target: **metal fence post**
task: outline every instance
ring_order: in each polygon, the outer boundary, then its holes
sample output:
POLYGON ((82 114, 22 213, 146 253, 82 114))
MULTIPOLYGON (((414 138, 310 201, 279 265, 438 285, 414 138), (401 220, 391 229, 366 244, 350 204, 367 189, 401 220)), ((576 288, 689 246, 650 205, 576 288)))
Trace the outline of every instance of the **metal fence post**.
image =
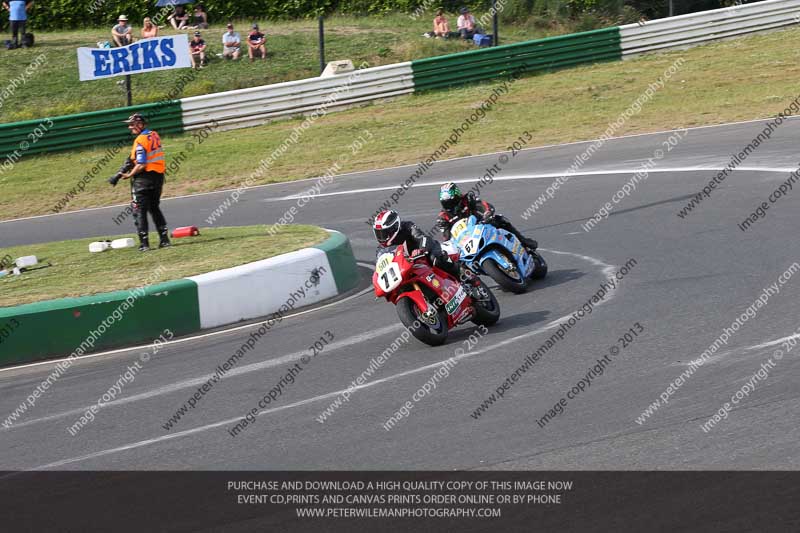
POLYGON ((320 75, 324 70, 326 65, 325 62, 324 39, 324 18, 321 14, 318 19, 319 23, 319 46, 320 68, 320 75))

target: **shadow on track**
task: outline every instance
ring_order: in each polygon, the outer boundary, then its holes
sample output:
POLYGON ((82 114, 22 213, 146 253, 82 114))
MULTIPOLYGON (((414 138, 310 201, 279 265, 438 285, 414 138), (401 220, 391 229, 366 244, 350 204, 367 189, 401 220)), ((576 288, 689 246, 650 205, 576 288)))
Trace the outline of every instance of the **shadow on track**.
POLYGON ((586 275, 586 272, 575 269, 562 269, 548 272, 547 276, 542 280, 533 281, 529 287, 527 294, 532 292, 534 293, 539 289, 555 286, 576 280, 586 275))
MULTIPOLYGON (((679 196, 668 199, 641 205, 636 207, 615 211, 609 214, 609 217, 620 215, 638 210, 669 203, 684 201, 694 197, 698 194, 696 192, 692 194, 679 196)), ((537 230, 542 229, 560 226, 577 222, 581 222, 589 220, 594 217, 589 217, 576 219, 532 228, 519 228, 523 233, 534 232, 537 230)))

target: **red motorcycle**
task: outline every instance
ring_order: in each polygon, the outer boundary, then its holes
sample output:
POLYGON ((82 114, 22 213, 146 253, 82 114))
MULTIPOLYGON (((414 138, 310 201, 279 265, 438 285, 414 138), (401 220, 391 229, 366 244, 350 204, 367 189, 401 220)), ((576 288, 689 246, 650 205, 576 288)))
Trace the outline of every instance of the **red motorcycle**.
POLYGON ((426 256, 416 251, 410 256, 404 244, 400 244, 394 251, 381 254, 378 258, 372 280, 376 297, 383 297, 395 305, 401 321, 417 339, 432 346, 441 345, 446 341, 449 329, 471 320, 475 324, 489 326, 497 322, 500 315, 499 303, 488 287, 478 278, 480 285, 474 288, 475 296, 470 295, 472 287, 467 288, 454 277, 438 268, 431 266, 426 256))

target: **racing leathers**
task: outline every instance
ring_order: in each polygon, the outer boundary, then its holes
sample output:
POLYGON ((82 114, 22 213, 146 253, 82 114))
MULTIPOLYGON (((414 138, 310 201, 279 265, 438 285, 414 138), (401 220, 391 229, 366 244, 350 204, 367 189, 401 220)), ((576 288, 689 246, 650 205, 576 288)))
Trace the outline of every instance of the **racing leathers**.
POLYGON ((522 235, 507 218, 495 212, 495 208, 488 202, 481 200, 474 192, 470 191, 463 195, 459 203, 452 209, 443 209, 438 215, 435 226, 441 233, 444 240, 448 240, 452 237, 450 231, 454 223, 459 219, 466 218, 473 214, 479 222, 491 224, 499 229, 509 231, 530 251, 534 251, 538 246, 537 242, 522 235))
MULTIPOLYGON (((474 286, 479 285, 477 278, 465 267, 461 267, 460 263, 453 262, 447 253, 442 248, 438 241, 424 234, 413 221, 402 221, 400 225, 400 230, 392 242, 391 249, 404 243, 409 254, 420 249, 428 258, 433 266, 442 270, 459 280, 474 286)), ((379 247, 376 256, 388 249, 379 247)))

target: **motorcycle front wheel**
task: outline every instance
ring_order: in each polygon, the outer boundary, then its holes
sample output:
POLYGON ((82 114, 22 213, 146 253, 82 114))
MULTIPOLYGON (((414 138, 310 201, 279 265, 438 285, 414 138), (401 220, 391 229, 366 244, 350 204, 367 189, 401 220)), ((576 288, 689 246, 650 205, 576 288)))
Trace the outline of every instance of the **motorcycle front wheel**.
POLYGON ((490 326, 496 323, 500 316, 500 308, 499 303, 491 290, 487 287, 483 281, 478 278, 481 284, 481 288, 487 297, 479 301, 473 298, 473 304, 475 313, 471 321, 477 325, 490 326))
POLYGON ((437 309, 436 316, 434 321, 426 321, 413 301, 407 297, 397 300, 396 307, 398 316, 403 325, 407 327, 414 337, 426 344, 433 346, 437 346, 442 344, 446 341, 448 334, 448 326, 447 317, 443 309, 437 309))
POLYGON ((534 268, 531 273, 530 278, 534 280, 543 279, 546 275, 548 271, 548 266, 546 262, 542 256, 537 252, 532 252, 531 256, 534 262, 534 268))
POLYGON ((504 290, 516 293, 523 293, 527 288, 527 280, 516 269, 517 279, 513 278, 492 259, 487 259, 481 266, 485 273, 490 277, 504 290))

